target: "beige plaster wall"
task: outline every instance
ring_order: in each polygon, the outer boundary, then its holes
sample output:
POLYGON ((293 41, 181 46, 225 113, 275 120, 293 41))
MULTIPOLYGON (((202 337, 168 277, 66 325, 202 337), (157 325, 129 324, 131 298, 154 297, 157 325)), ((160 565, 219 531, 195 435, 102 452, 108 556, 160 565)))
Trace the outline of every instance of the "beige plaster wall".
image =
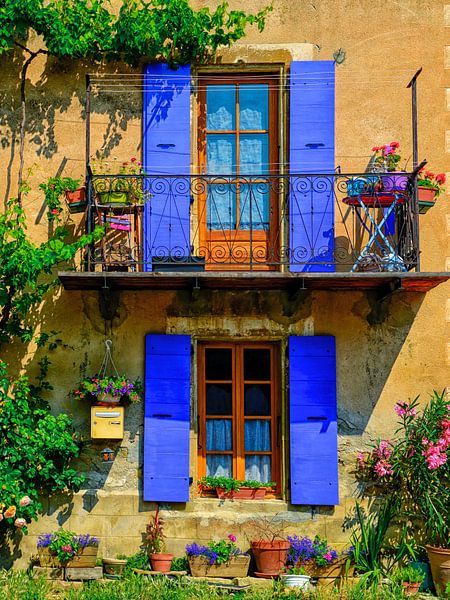
MULTIPOLYGON (((195 340, 217 338, 274 339, 285 345, 288 334, 335 334, 338 360, 339 459, 341 505, 312 515, 309 508, 294 508, 281 499, 250 505, 195 497, 183 508, 167 507, 168 549, 181 553, 184 543, 234 531, 245 546, 245 522, 260 512, 281 513, 289 524, 288 532, 325 534, 331 542, 344 544, 349 535, 341 530, 343 517, 350 508, 356 492, 352 471, 355 453, 364 440, 388 435, 393 429, 392 408, 396 401, 421 394, 424 399, 433 388, 441 390, 449 384, 450 348, 450 287, 444 284, 425 296, 395 294, 380 304, 369 294, 320 292, 291 297, 281 292, 201 292, 194 297, 188 292, 123 292, 115 318, 106 322, 100 314, 96 292, 58 292, 42 306, 39 328, 60 330, 64 345, 51 354, 53 391, 50 397, 55 412, 63 410, 73 413, 78 432, 86 442, 79 467, 87 474, 86 488, 69 500, 51 499, 46 516, 30 527, 30 535, 19 543, 16 565, 24 566, 34 550, 37 534, 61 526, 102 536, 101 554, 131 553, 138 550, 153 504, 143 503, 140 493, 142 465, 142 405, 127 408, 125 440, 114 445, 118 455, 112 466, 101 464, 99 452, 105 445, 89 440, 89 407, 70 401, 67 396, 83 371, 97 370, 103 355, 105 338, 113 339, 115 360, 130 377, 142 375, 145 333, 190 333, 195 340)), ((410 91, 405 87, 417 68, 424 67, 418 83, 420 158, 427 158, 434 171, 450 171, 448 139, 449 121, 448 5, 443 1, 403 0, 393 2, 312 0, 308 2, 276 0, 263 34, 252 31, 242 43, 219 54, 222 63, 289 62, 294 59, 330 60, 338 49, 345 50, 345 61, 336 67, 336 162, 345 171, 365 169, 371 146, 396 139, 401 142, 405 159, 411 155, 410 91)), ((99 70, 91 65, 60 63, 41 57, 33 66, 28 83, 29 109, 26 161, 33 190, 25 199, 31 235, 41 240, 49 233, 37 184, 56 172, 82 177, 84 166, 84 73, 99 70)), ((114 94, 93 99, 93 153, 106 150, 121 160, 140 154, 140 94, 129 90, 122 96, 114 94)), ((18 72, 22 55, 1 56, 0 117, 0 196, 3 200, 15 193, 19 125, 18 72)), ((448 193, 421 221, 422 270, 450 270, 450 213, 448 193)), ((33 371, 37 364, 30 349, 11 348, 4 355, 19 368, 26 365, 33 371)), ((191 436, 191 475, 196 478, 196 422, 194 401, 191 436)), ((82 216, 64 215, 75 236, 83 229, 82 216)), ((264 0, 252 0, 245 8, 257 10, 265 4, 264 0)), ((210 2, 198 2, 197 6, 214 5, 210 2)), ((241 3, 232 1, 232 7, 241 8, 241 3)))

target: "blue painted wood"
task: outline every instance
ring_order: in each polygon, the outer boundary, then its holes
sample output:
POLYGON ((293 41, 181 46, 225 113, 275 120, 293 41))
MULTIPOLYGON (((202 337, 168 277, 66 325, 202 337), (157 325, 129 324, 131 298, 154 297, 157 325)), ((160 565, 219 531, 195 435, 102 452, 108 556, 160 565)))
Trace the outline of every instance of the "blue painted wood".
POLYGON ((331 336, 290 336, 289 341, 289 381, 291 500, 291 504, 326 505, 339 505, 338 482, 336 367, 335 337, 331 336))
POLYGON ((143 118, 143 165, 145 174, 172 175, 172 177, 148 180, 145 186, 151 198, 145 202, 143 247, 144 251, 144 270, 152 271, 151 258, 156 257, 190 256, 190 192, 189 178, 178 176, 190 174, 190 65, 181 66, 176 70, 171 69, 166 63, 146 65, 144 73, 143 118))
MULTIPOLYGON (((293 61, 290 68, 290 174, 312 174, 333 173, 335 168, 334 148, 335 100, 335 67, 333 61, 293 61)), ((295 272, 335 272, 334 249, 334 202, 333 179, 318 175, 305 181, 308 193, 302 193, 302 185, 294 186, 289 198, 290 218, 290 271, 295 272), (295 264, 301 261, 307 264, 295 264)))
POLYGON ((148 334, 146 338, 144 444, 143 497, 145 501, 174 502, 187 502, 189 498, 189 443, 190 421, 190 335, 166 335, 148 334))

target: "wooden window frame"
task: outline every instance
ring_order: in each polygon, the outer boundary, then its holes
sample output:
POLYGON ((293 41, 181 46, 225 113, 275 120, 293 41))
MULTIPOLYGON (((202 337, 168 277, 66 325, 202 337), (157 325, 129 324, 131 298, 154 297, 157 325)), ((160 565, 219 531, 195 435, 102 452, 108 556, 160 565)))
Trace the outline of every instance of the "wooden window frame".
MULTIPOLYGON (((279 124, 279 92, 280 80, 278 75, 273 73, 259 73, 253 74, 231 74, 199 75, 198 110, 198 131, 197 144, 199 169, 201 174, 207 174, 207 165, 206 144, 207 134, 234 134, 236 140, 235 157, 236 163, 234 175, 227 175, 225 182, 231 184, 236 184, 239 190, 240 164, 240 135, 264 133, 268 134, 269 163, 266 176, 276 175, 280 173, 279 164, 280 139, 279 124), (258 85, 268 85, 269 99, 268 130, 239 130, 239 84, 253 84, 258 85), (235 130, 207 130, 206 123, 206 99, 207 85, 237 85, 235 108, 235 130), (259 78, 255 83, 255 74, 259 78)), ((236 207, 236 229, 230 230, 208 230, 206 219, 206 193, 199 194, 198 215, 201 215, 199 223, 200 246, 204 246, 207 239, 211 243, 217 242, 224 243, 224 234, 228 235, 233 242, 246 241, 249 235, 247 230, 240 230, 239 225, 239 203, 236 207)), ((280 243, 279 202, 279 196, 275 191, 277 187, 269 183, 269 230, 252 229, 251 234, 253 243, 267 243, 268 248, 274 248, 277 242, 280 243)), ((210 263, 206 268, 211 269, 227 270, 225 265, 210 263)), ((278 267, 261 263, 257 268, 261 270, 277 270, 278 267)), ((251 176, 253 185, 264 181, 265 175, 261 175, 260 181, 256 174, 251 176)), ((221 183, 221 178, 214 176, 214 183, 221 183)), ((239 268, 237 264, 232 268, 239 268)))
POLYGON ((281 399, 279 384, 280 354, 279 344, 266 342, 199 342, 198 347, 198 474, 199 478, 206 475, 206 454, 232 454, 232 469, 233 477, 239 479, 245 479, 245 455, 271 455, 271 470, 272 480, 277 484, 270 496, 278 496, 281 492, 280 469, 281 417, 280 413, 281 399), (205 358, 206 350, 211 348, 232 349, 232 381, 214 381, 214 383, 232 383, 232 415, 209 416, 208 418, 229 418, 232 422, 233 448, 231 452, 219 451, 206 451, 206 387, 205 358), (249 383, 270 384, 272 389, 271 398, 271 415, 267 417, 244 417, 244 385, 249 383), (271 420, 271 452, 250 452, 244 450, 244 426, 245 420, 258 419, 271 420), (245 349, 268 349, 271 353, 271 379, 266 381, 244 380, 243 368, 244 364, 244 353, 245 349))

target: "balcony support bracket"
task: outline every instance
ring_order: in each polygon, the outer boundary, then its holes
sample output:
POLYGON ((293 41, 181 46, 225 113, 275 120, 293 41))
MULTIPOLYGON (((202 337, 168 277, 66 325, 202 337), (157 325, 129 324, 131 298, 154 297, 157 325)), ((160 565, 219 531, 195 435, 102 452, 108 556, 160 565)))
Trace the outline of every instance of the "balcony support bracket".
POLYGON ((396 292, 401 291, 403 288, 402 281, 399 277, 379 287, 377 291, 377 302, 380 303, 389 298, 396 292))

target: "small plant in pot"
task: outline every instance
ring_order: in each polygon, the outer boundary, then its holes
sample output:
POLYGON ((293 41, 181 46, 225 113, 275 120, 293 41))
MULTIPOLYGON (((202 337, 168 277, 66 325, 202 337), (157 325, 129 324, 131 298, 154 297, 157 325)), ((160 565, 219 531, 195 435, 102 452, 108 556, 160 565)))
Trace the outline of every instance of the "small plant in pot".
POLYGON ((296 567, 303 567, 308 575, 315 577, 337 577, 343 574, 348 557, 348 553, 339 556, 338 552, 330 546, 326 540, 317 535, 312 540, 309 536, 300 537, 295 535, 287 537, 290 543, 290 547, 288 551, 287 564, 296 567))
POLYGON ((301 566, 293 566, 287 569, 287 574, 282 576, 285 587, 296 587, 306 591, 310 590, 310 584, 311 578, 306 572, 305 568, 301 566))
POLYGON ((412 596, 416 595, 419 591, 420 586, 424 579, 424 574, 418 570, 411 566, 401 568, 394 572, 391 578, 394 582, 402 584, 404 591, 407 596, 412 596))
POLYGON ((423 168, 418 172, 417 187, 419 210, 419 214, 425 214, 434 204, 439 195, 443 193, 444 189, 443 185, 446 181, 446 177, 444 173, 436 174, 423 168))
POLYGON ((47 217, 50 222, 57 220, 62 210, 61 200, 65 197, 70 213, 84 212, 87 206, 84 186, 80 186, 81 178, 77 179, 73 179, 69 177, 56 176, 48 179, 46 183, 42 183, 38 186, 44 193, 46 203, 48 212, 47 217))
POLYGON ((53 533, 42 534, 38 537, 37 546, 39 559, 41 566, 53 566, 64 565, 70 567, 95 567, 98 551, 99 539, 89 534, 78 535, 65 529, 61 529, 53 533))
POLYGON ((384 193, 390 193, 394 191, 406 191, 408 178, 407 174, 399 170, 399 164, 401 160, 400 149, 400 145, 398 141, 393 141, 388 144, 384 144, 380 146, 375 146, 371 149, 375 154, 374 165, 376 169, 387 174, 381 177, 384 193))
POLYGON ((272 482, 265 483, 254 480, 239 480, 227 477, 219 477, 205 476, 198 481, 199 485, 202 490, 215 490, 218 497, 222 499, 236 499, 249 500, 262 499, 266 496, 266 491, 272 489, 276 484, 272 482))
POLYGON ((171 571, 171 564, 174 557, 172 554, 164 553, 165 544, 164 525, 163 519, 159 515, 159 509, 157 508, 155 515, 151 517, 151 521, 146 528, 146 544, 152 568, 155 571, 166 573, 171 571))
POLYGON ((202 546, 195 543, 186 545, 186 554, 188 558, 190 570, 193 576, 226 577, 243 577, 247 576, 251 557, 236 546, 236 536, 232 534, 228 534, 227 539, 221 539, 202 546))
POLYGON ((285 566, 288 550, 291 543, 284 538, 283 532, 287 525, 282 522, 278 515, 271 517, 262 517, 249 521, 248 526, 251 532, 250 540, 251 548, 256 564, 256 568, 255 575, 259 577, 274 577, 278 576, 285 566))

